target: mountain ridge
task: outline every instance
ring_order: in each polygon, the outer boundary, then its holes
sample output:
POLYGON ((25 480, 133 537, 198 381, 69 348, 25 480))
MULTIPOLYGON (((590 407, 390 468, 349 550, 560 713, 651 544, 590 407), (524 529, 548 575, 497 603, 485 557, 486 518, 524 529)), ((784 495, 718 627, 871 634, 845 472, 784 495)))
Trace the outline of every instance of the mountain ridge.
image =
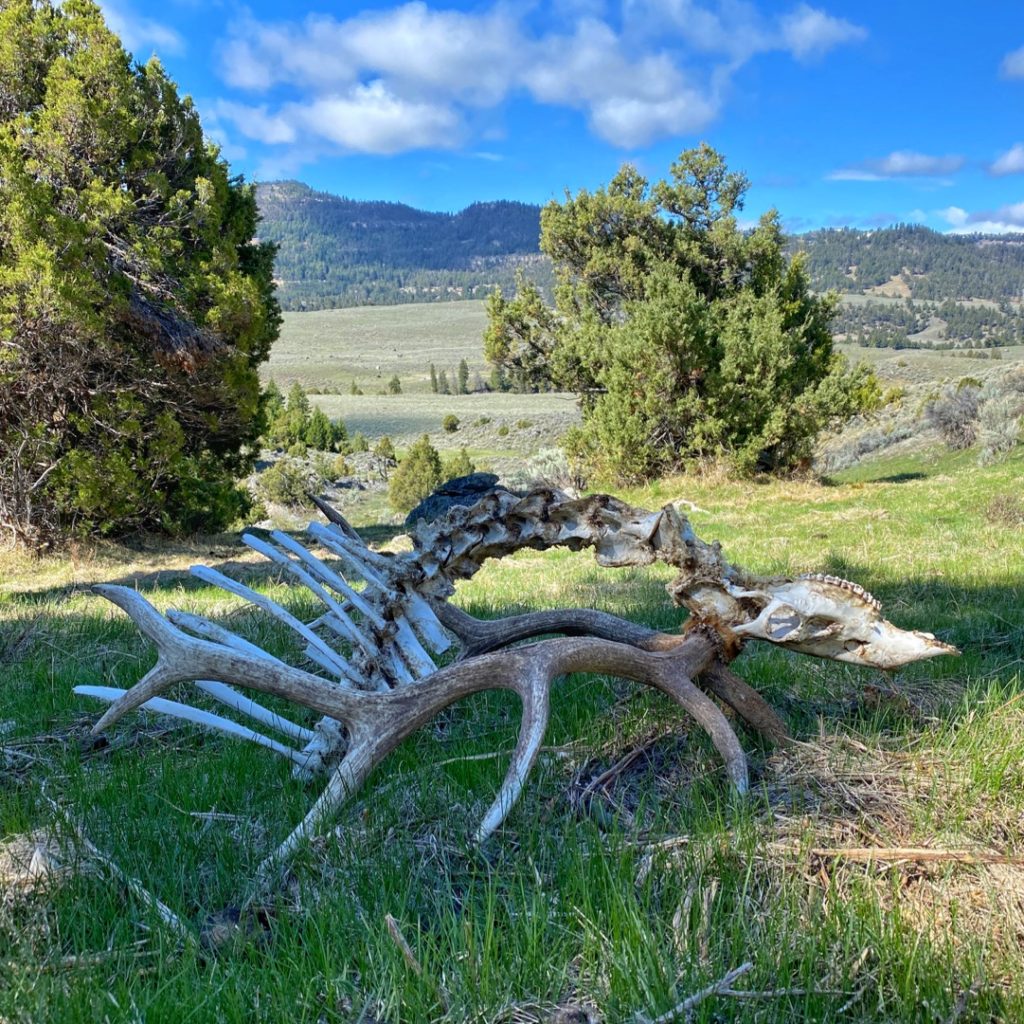
MULTIPOLYGON (((550 293, 553 277, 550 261, 539 252, 540 206, 511 200, 480 201, 454 212, 424 211, 400 202, 356 200, 320 191, 290 179, 257 185, 257 196, 261 214, 260 238, 279 244, 276 268, 279 301, 286 310, 483 298, 497 286, 509 293, 520 269, 550 293)), ((933 301, 982 299, 1002 303, 1024 300, 1024 236, 947 235, 919 225, 897 224, 885 229, 826 228, 790 237, 789 252, 804 251, 814 288, 933 301)))

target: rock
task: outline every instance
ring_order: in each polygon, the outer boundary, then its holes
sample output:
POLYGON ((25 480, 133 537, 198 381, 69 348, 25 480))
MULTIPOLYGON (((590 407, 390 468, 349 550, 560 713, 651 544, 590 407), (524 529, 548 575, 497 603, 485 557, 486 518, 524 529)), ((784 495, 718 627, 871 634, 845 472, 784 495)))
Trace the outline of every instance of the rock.
POLYGON ((452 508, 458 506, 470 506, 496 487, 499 478, 496 474, 478 472, 446 481, 420 502, 408 515, 405 520, 405 526, 409 527, 421 519, 432 521, 444 515, 452 508))

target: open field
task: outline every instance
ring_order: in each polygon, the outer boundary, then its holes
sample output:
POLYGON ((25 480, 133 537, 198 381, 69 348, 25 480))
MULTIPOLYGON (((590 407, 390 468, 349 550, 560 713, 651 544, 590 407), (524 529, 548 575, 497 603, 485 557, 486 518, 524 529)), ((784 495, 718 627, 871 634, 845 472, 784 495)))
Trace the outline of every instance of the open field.
POLYGON ((486 322, 483 301, 464 301, 432 304, 364 307, 285 314, 281 335, 272 348, 270 360, 261 370, 265 379, 274 378, 284 389, 296 379, 308 388, 328 387, 348 390, 353 380, 369 395, 383 388, 394 373, 399 375, 404 390, 430 392, 429 363, 434 363, 439 373, 445 369, 450 377, 464 357, 472 371, 478 371, 485 379, 491 370, 482 359, 482 340, 486 322))
MULTIPOLYGON (((467 847, 466 834, 499 785, 517 731, 518 705, 496 693, 473 698, 446 712, 392 755, 252 919, 266 922, 216 951, 180 939, 75 842, 71 824, 196 930, 216 911, 245 904, 255 865, 306 811, 311 793, 268 753, 162 720, 133 716, 99 747, 84 739, 96 709, 69 693, 75 682, 130 684, 153 662, 150 648, 123 614, 88 592, 89 583, 114 579, 136 585, 158 605, 199 610, 283 654, 281 630, 181 572, 193 560, 223 566, 309 619, 313 602, 235 548, 231 538, 141 550, 111 545, 33 563, 0 554, 0 994, 0 1019, 22 1022, 159 1021, 457 1022, 632 1021, 637 1010, 653 1018, 743 962, 754 966, 734 987, 757 990, 761 998, 715 997, 698 1005, 693 1021, 1015 1021, 1024 1018, 1024 983, 1019 968, 1024 929, 1024 553, 1020 483, 1024 459, 978 470, 971 455, 928 454, 856 467, 831 485, 676 478, 624 496, 648 507, 685 497, 700 535, 721 538, 730 559, 761 572, 829 571, 854 578, 876 593, 899 626, 930 629, 965 651, 887 676, 756 647, 744 652, 736 668, 780 709, 800 743, 776 752, 743 735, 752 759, 753 794, 740 803, 727 794, 717 758, 701 732, 653 693, 615 680, 571 677, 556 688, 546 749, 505 827, 480 852, 467 847), (873 846, 996 854, 1002 864, 890 855, 862 864, 834 851, 873 846), (25 835, 52 849, 31 870, 12 856, 25 835), (413 970, 387 929, 393 914, 419 968, 413 970)), ((586 553, 528 553, 489 567, 457 594, 458 604, 481 616, 565 604, 599 607, 665 628, 679 618, 665 600, 665 569, 601 571, 586 553)))
POLYGON ((880 379, 887 384, 912 385, 954 381, 967 376, 978 376, 1006 370, 1024 360, 1024 346, 1009 346, 993 350, 1001 355, 999 359, 979 359, 949 351, 931 351, 927 349, 906 349, 900 350, 864 347, 840 342, 835 347, 853 363, 865 362, 874 368, 880 379))

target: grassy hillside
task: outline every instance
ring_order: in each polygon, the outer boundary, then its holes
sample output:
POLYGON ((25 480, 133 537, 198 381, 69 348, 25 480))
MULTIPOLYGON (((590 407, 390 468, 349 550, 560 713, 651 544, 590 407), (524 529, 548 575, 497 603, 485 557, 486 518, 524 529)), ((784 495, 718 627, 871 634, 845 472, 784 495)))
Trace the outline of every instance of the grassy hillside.
MULTIPOLYGON (((217 952, 179 943, 149 908, 76 845, 70 823, 196 929, 215 911, 245 903, 256 863, 307 809, 312 794, 266 753, 157 719, 131 718, 100 747, 84 738, 96 710, 69 694, 75 682, 131 684, 153 657, 126 617, 87 591, 88 584, 113 578, 137 586, 158 605, 196 609, 282 652, 283 638, 274 626, 180 572, 192 560, 220 565, 309 618, 313 605, 223 537, 178 550, 82 549, 65 559, 0 560, 0 885, 0 1017, 14 1021, 553 1021, 556 1006, 608 1023, 656 1016, 741 963, 754 963, 735 988, 760 991, 761 998, 718 997, 702 1002, 691 1019, 706 1022, 1021 1020, 1024 1015, 1020 944, 1024 937, 1024 708, 1024 551, 1020 486, 1024 460, 978 470, 971 456, 925 455, 851 470, 830 486, 676 478, 626 496, 650 507, 682 497, 698 506, 691 519, 703 537, 721 537, 729 558, 761 572, 828 571, 850 576, 874 591, 895 623, 932 630, 965 651, 888 676, 753 647, 736 667, 780 709, 800 743, 772 752, 746 734, 755 785, 749 800, 732 801, 705 736, 656 694, 609 679, 568 678, 557 688, 546 749, 506 827, 480 852, 466 846, 467 832, 499 785, 519 724, 516 701, 492 694, 463 702, 409 740, 296 863, 288 881, 258 908, 264 923, 217 952), (891 858, 860 864, 834 851, 867 845, 1005 854, 1005 864, 891 858), (20 839, 34 835, 60 864, 42 885, 14 856, 20 839), (388 931, 393 914, 419 969, 414 970, 388 931)), ((664 569, 601 571, 586 553, 526 554, 489 568, 458 592, 457 603, 481 616, 566 604, 600 607, 666 628, 678 621, 662 590, 664 569)))

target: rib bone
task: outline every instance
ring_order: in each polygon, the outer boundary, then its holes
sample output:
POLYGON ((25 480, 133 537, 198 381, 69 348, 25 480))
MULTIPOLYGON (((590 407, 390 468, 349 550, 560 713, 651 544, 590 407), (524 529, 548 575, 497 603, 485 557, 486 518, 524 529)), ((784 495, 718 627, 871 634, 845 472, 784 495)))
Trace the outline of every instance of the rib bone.
POLYGON ((281 564, 324 604, 327 612, 306 625, 270 599, 212 570, 194 567, 195 575, 242 597, 289 626, 305 642, 307 656, 330 675, 329 679, 284 663, 206 620, 171 612, 165 619, 138 594, 120 587, 100 586, 95 589, 125 610, 159 649, 157 665, 108 709, 93 730, 99 732, 178 681, 215 679, 212 689, 240 711, 268 723, 270 712, 218 688, 226 684, 272 693, 325 716, 306 740, 302 772, 311 773, 341 755, 324 792, 271 860, 288 856, 394 747, 444 707, 485 688, 517 692, 524 706, 521 732, 504 784, 474 835, 481 842, 499 827, 518 797, 543 739, 552 681, 569 672, 609 674, 653 685, 685 708, 709 734, 736 789, 747 789, 746 760, 737 738, 715 702, 695 684, 694 679, 774 742, 785 740, 785 726, 767 703, 726 666, 749 638, 765 641, 802 653, 884 669, 956 651, 927 633, 900 630, 882 617, 879 603, 858 585, 831 576, 759 577, 727 563, 718 544, 704 543, 674 506, 650 513, 603 494, 573 501, 557 491, 539 490, 522 497, 498 489, 471 506, 415 528, 413 552, 391 556, 371 551, 338 512, 318 501, 332 525, 310 525, 309 537, 344 563, 346 580, 317 556, 283 534, 270 535, 276 547, 253 537, 246 542, 281 564), (661 633, 596 610, 560 608, 484 623, 445 603, 458 581, 473 576, 487 561, 527 548, 543 550, 593 548, 599 565, 613 567, 667 563, 678 571, 667 589, 674 603, 689 610, 690 620, 682 634, 661 633), (435 669, 433 657, 449 647, 445 627, 460 640, 460 660, 435 669), (351 653, 339 653, 328 640, 341 636, 351 645, 351 653), (564 636, 509 649, 510 645, 551 633, 564 636))

